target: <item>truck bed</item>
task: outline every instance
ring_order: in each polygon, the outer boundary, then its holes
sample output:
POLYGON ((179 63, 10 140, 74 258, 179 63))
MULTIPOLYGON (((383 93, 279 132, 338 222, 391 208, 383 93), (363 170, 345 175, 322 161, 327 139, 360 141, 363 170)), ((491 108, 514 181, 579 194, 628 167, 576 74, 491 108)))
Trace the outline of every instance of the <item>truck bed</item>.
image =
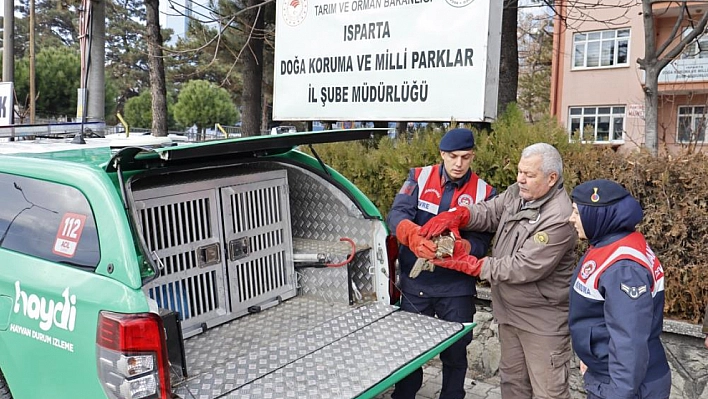
POLYGON ((136 222, 149 251, 159 257, 160 275, 142 288, 158 307, 177 313, 184 342, 185 361, 173 362, 173 391, 181 398, 366 398, 380 392, 437 354, 473 327, 404 312, 387 304, 389 283, 385 227, 380 219, 367 217, 342 190, 313 171, 294 165, 271 164, 255 166, 182 171, 139 179, 130 185, 136 222), (186 379, 178 370, 186 363, 186 379))
POLYGON ((184 349, 189 377, 174 388, 174 392, 182 398, 352 398, 363 394, 362 387, 373 387, 385 380, 392 384, 391 375, 407 364, 412 372, 416 360, 428 352, 428 359, 436 354, 429 351, 462 331, 468 331, 471 327, 401 311, 397 307, 374 303, 354 307, 339 303, 327 303, 318 298, 299 296, 291 299, 275 307, 233 321, 186 340, 184 349))

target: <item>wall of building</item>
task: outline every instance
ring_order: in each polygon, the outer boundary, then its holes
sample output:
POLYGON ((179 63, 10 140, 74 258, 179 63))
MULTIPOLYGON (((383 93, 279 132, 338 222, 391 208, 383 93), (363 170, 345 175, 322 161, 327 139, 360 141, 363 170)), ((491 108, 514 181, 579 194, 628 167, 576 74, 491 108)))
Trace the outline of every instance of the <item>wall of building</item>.
POLYGON ((620 105, 627 107, 625 147, 634 148, 643 144, 644 122, 640 113, 632 113, 628 111, 642 111, 644 104, 644 94, 641 86, 643 75, 634 61, 644 55, 643 29, 640 5, 636 5, 629 11, 626 6, 617 8, 609 7, 613 2, 627 4, 622 1, 603 1, 603 7, 596 7, 592 10, 568 7, 567 26, 564 30, 561 51, 558 55, 561 64, 559 72, 563 75, 562 79, 553 78, 557 84, 558 118, 561 124, 568 126, 568 107, 587 106, 620 105), (576 70, 572 70, 573 54, 573 37, 574 33, 623 28, 630 28, 630 38, 628 56, 629 66, 576 70), (588 13, 592 13, 592 18, 588 17, 588 13))
POLYGON ((666 143, 666 147, 669 152, 676 152, 687 148, 690 143, 677 143, 677 139, 678 129, 677 125, 678 121, 678 108, 684 106, 705 106, 708 112, 708 94, 696 94, 690 93, 688 94, 665 94, 660 97, 658 113, 659 122, 658 135, 660 142, 666 143))
MULTIPOLYGON (((564 1, 566 8, 559 7, 565 14, 565 23, 556 23, 555 29, 558 34, 555 38, 556 62, 552 79, 552 110, 562 125, 569 127, 569 107, 625 106, 626 110, 623 140, 620 151, 631 151, 644 145, 645 126, 644 119, 645 98, 643 89, 644 75, 636 60, 644 57, 644 30, 640 2, 628 7, 626 0, 603 1, 603 7, 581 7, 573 2, 564 1), (573 70, 573 37, 575 33, 627 28, 631 30, 627 66, 573 70)), ((677 142, 678 132, 677 122, 679 106, 708 106, 708 57, 679 57, 665 68, 659 80, 658 134, 660 151, 674 153, 688 149, 707 151, 708 147, 700 143, 677 142)), ((656 45, 660 46, 672 35, 678 12, 678 7, 668 7, 663 3, 655 7, 656 45)), ((697 3, 691 8, 692 16, 700 16, 705 10, 697 3)), ((708 40, 704 40, 702 50, 706 50, 708 40)), ((669 49, 679 41, 675 39, 669 49)))
POLYGON ((177 40, 185 37, 190 20, 194 20, 212 27, 218 27, 217 16, 212 13, 213 9, 209 0, 169 0, 160 2, 160 24, 162 29, 171 29, 173 33, 166 45, 172 45, 176 44, 177 40))
MULTIPOLYGON (((659 89, 660 93, 658 115, 659 121, 658 132, 659 140, 669 152, 676 152, 687 148, 692 143, 678 142, 678 128, 677 124, 679 107, 688 106, 708 106, 708 77, 706 73, 708 69, 708 58, 701 58, 688 60, 680 58, 666 66, 659 81, 659 89)), ((676 20, 676 16, 669 13, 668 17, 656 19, 657 45, 664 43, 672 34, 676 20)), ((679 39, 675 39, 670 46, 675 46, 679 39)))

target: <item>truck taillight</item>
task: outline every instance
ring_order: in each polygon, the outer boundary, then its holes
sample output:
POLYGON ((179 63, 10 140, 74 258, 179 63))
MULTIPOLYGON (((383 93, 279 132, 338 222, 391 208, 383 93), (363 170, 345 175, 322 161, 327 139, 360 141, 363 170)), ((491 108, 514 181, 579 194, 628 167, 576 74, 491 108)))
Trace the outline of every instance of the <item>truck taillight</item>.
POLYGON ((395 236, 389 235, 386 240, 389 275, 389 286, 390 304, 393 305, 400 301, 400 291, 396 284, 397 276, 396 265, 399 247, 398 242, 395 236))
POLYGON ((168 399, 172 397, 171 393, 168 360, 164 329, 162 319, 155 313, 123 314, 104 311, 99 313, 97 339, 97 358, 99 378, 108 397, 112 399, 168 399))

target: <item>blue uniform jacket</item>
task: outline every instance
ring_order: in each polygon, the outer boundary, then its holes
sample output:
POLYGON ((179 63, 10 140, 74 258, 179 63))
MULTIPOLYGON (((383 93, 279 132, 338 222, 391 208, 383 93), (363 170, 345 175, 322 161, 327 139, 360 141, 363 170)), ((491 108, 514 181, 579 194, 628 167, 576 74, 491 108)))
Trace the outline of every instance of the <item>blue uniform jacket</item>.
MULTIPOLYGON (((417 258, 407 246, 399 245, 400 289, 404 292, 422 297, 438 297, 471 296, 476 295, 475 278, 456 271, 438 267, 432 272, 424 271, 415 279, 409 278, 409 273, 417 258)), ((388 225, 392 232, 395 232, 398 225, 404 218, 422 226, 436 214, 418 209, 418 193, 419 189, 414 174, 414 169, 411 169, 404 187, 416 186, 411 190, 402 190, 396 196, 387 218, 388 225)), ((471 254, 479 258, 486 256, 492 236, 492 234, 467 231, 461 231, 462 237, 470 242, 472 250, 471 254)), ((442 196, 440 201, 439 212, 447 211, 451 206, 451 200, 456 189, 466 183, 471 178, 471 170, 459 181, 453 182, 446 178, 444 167, 439 168, 446 182, 442 188, 442 196)), ((487 199, 496 196, 496 192, 494 188, 487 199)))
MULTIPOLYGON (((586 378, 586 389, 602 398, 636 398, 642 390, 642 398, 664 397, 652 395, 652 389, 645 393, 646 386, 668 375, 669 368, 663 347, 659 338, 662 331, 663 319, 664 291, 660 289, 653 297, 651 291, 654 281, 651 272, 634 260, 624 259, 611 264, 599 277, 597 288, 603 299, 594 299, 580 293, 576 286, 580 276, 587 275, 589 270, 580 270, 586 263, 587 252, 579 262, 570 285, 570 300, 569 323, 573 347, 577 355, 588 367, 586 378), (632 287, 647 287, 637 291, 632 287)), ((591 243, 596 248, 606 246, 629 235, 634 229, 634 225, 623 225, 629 212, 621 209, 609 213, 596 224, 603 229, 591 243)), ((670 379, 663 378, 669 386, 658 388, 666 393, 670 389, 670 379)))

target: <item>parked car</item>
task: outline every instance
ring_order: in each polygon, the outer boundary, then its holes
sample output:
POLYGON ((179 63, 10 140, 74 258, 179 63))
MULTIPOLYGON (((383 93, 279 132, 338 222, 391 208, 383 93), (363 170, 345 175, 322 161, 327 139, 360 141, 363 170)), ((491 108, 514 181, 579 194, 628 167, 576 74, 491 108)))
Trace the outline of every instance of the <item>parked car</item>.
POLYGON ((396 305, 395 270, 396 244, 375 206, 350 182, 319 160, 296 150, 296 145, 369 138, 368 130, 339 131, 239 138, 201 143, 175 143, 136 135, 137 147, 127 139, 86 138, 86 145, 50 140, 0 143, 0 380, 0 399, 151 398, 372 398, 470 331, 473 327, 400 311, 396 305))
POLYGON ((286 126, 282 125, 284 126, 278 126, 271 128, 270 134, 273 135, 281 134, 286 133, 293 133, 297 132, 297 130, 295 126, 286 126))

